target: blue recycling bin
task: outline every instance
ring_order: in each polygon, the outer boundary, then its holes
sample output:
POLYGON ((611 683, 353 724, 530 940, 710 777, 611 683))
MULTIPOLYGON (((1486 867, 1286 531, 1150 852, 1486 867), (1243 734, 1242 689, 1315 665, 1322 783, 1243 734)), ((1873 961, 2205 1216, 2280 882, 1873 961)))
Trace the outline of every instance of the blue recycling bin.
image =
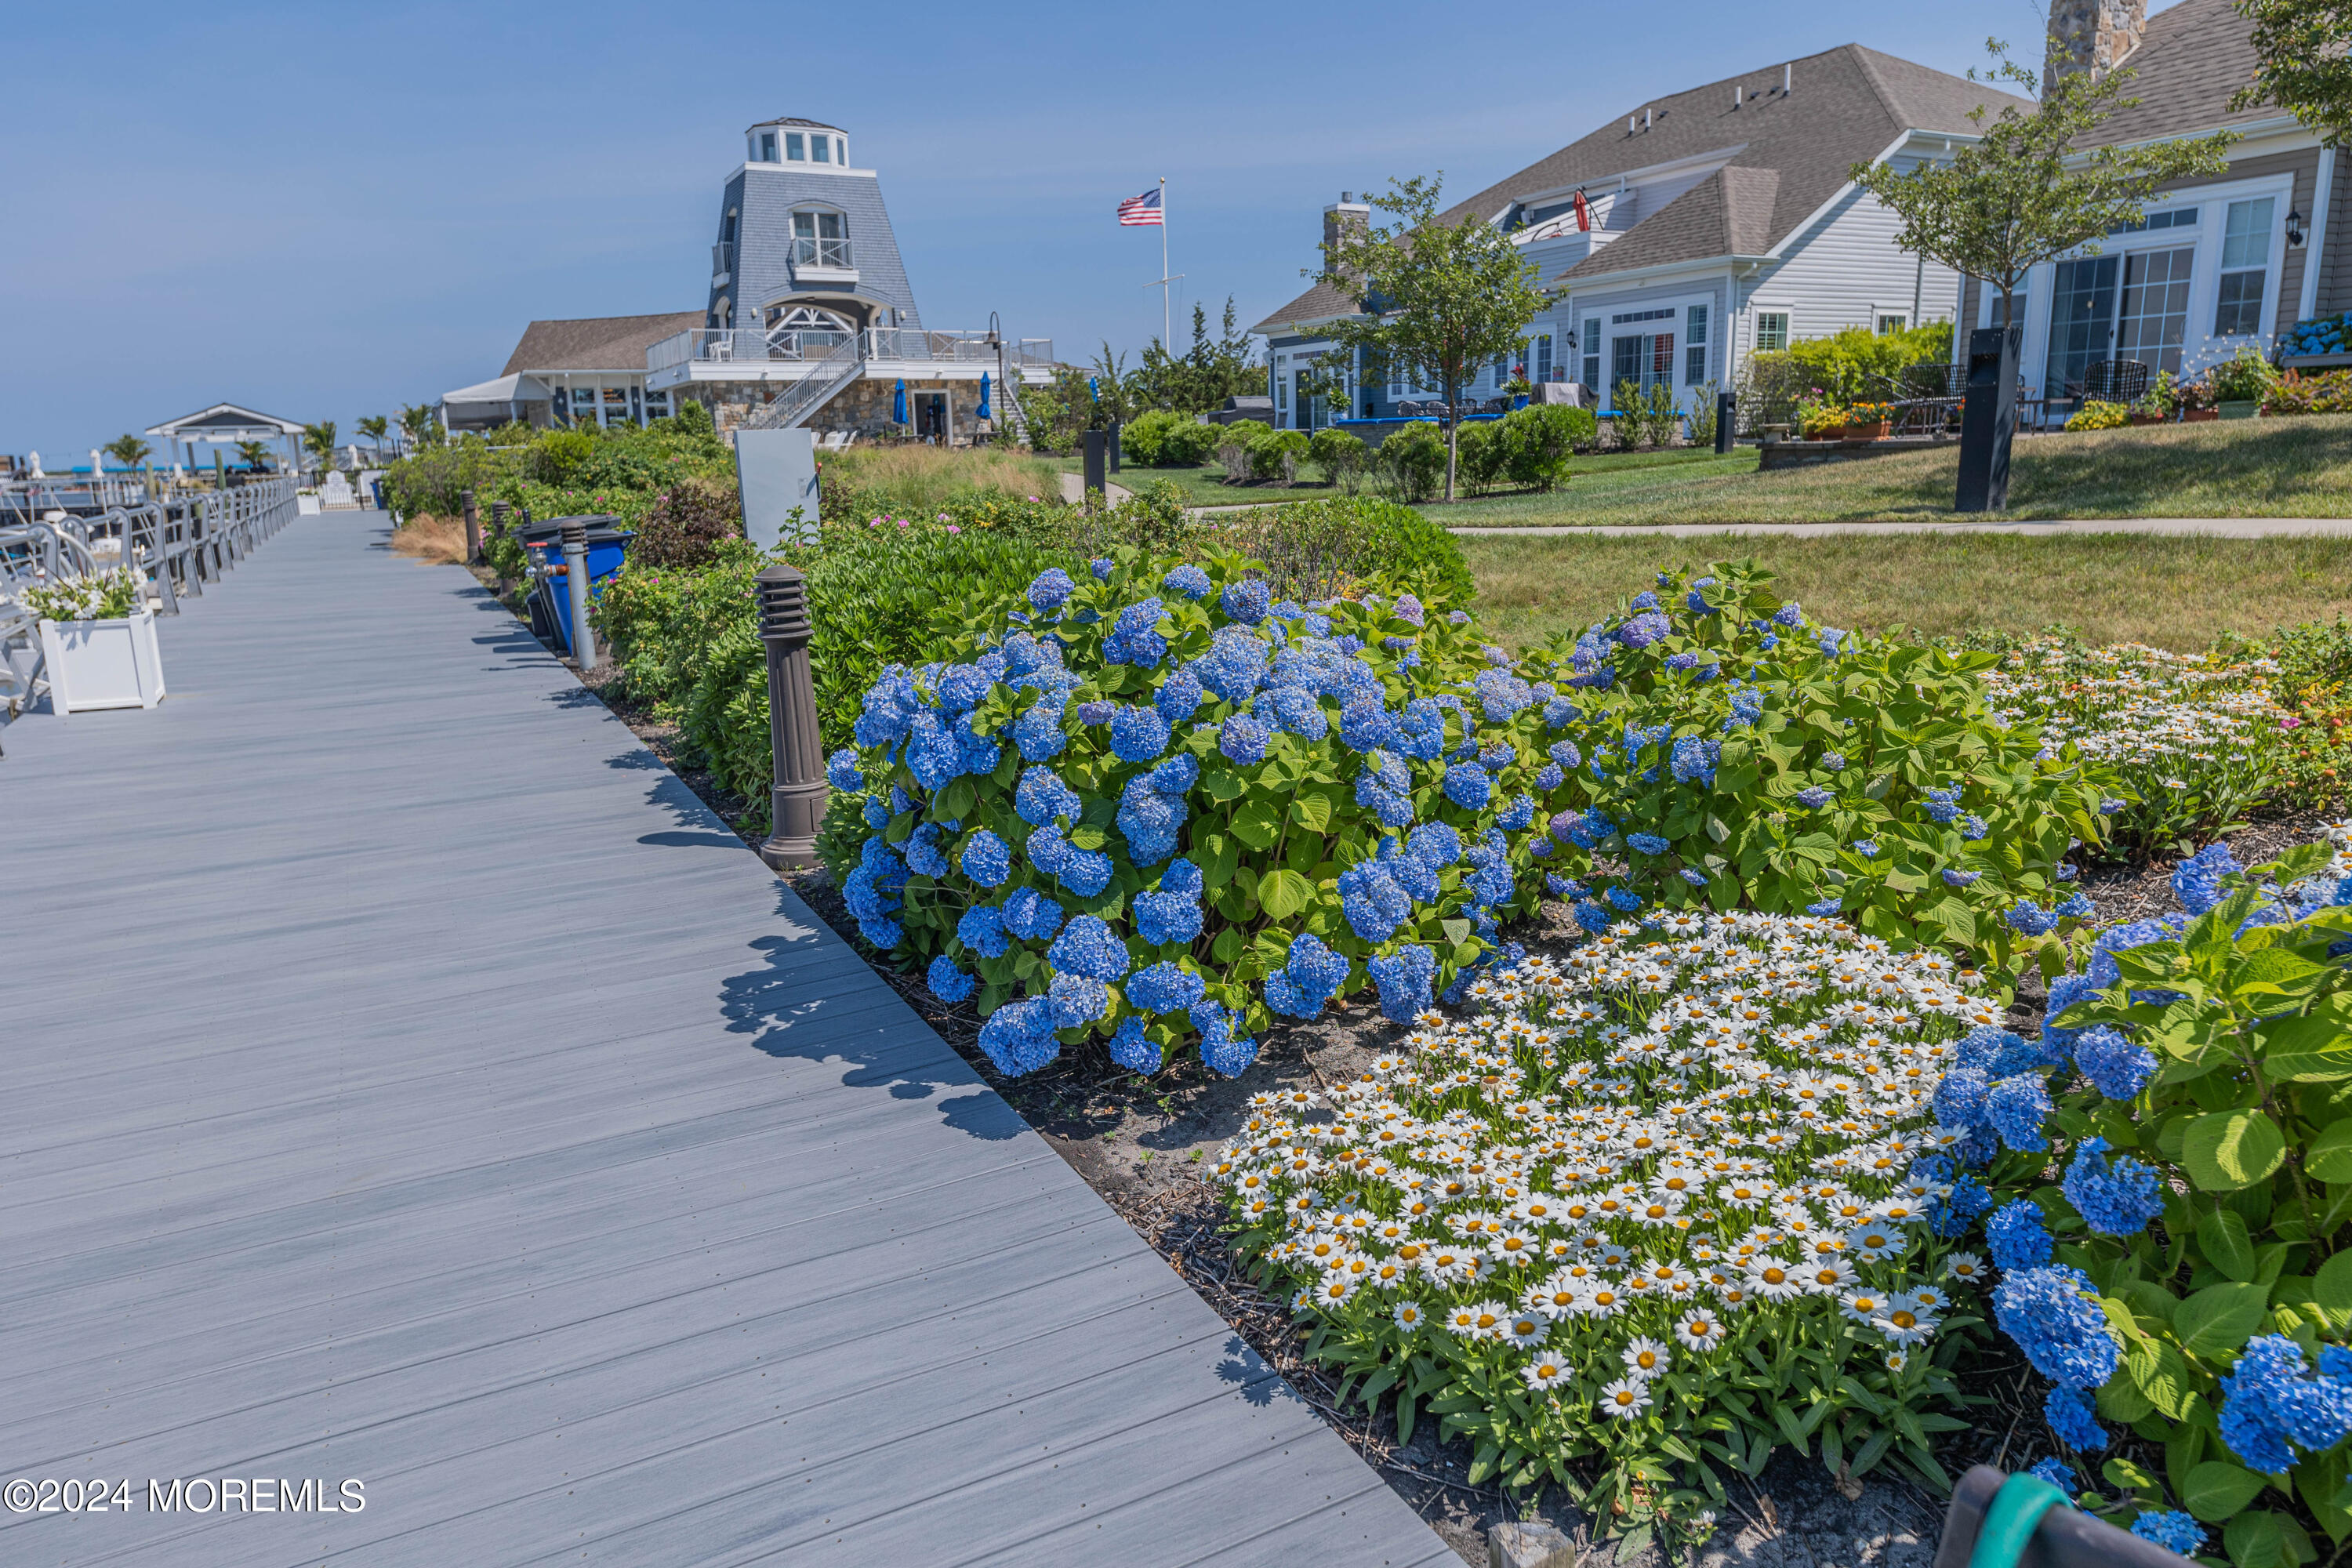
MULTIPOLYGON (((523 525, 518 531, 533 569, 532 616, 535 630, 551 630, 568 652, 573 649, 570 594, 561 537, 561 524, 572 519, 551 519, 523 525)), ((577 519, 586 523, 586 561, 592 598, 600 595, 604 583, 620 570, 635 531, 619 527, 619 519, 614 514, 593 514, 577 519)))

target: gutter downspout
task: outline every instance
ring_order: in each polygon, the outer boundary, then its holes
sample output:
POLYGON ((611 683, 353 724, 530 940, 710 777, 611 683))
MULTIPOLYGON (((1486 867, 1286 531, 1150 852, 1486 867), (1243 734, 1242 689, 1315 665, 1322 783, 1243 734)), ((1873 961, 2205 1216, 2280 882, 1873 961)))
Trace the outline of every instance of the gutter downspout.
POLYGON ((2330 199, 2336 174, 2336 148, 2323 145, 2317 163, 2316 187, 2299 297, 2297 321, 2310 320, 2316 315, 2319 283, 2330 215, 2330 199))

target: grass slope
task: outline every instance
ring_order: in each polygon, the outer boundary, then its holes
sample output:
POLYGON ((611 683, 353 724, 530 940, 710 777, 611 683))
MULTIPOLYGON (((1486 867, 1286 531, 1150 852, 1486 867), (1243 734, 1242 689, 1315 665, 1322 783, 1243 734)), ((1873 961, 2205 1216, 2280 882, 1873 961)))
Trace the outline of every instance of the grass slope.
POLYGON ((1629 536, 1468 536, 1458 539, 1479 585, 1480 621, 1503 643, 1521 647, 1582 626, 1645 585, 1659 567, 1752 556, 1780 574, 1779 589, 1820 620, 1853 629, 1875 629, 1900 623, 1929 636, 1980 626, 2026 632, 2063 622, 2095 641, 2137 640, 2184 650, 2203 648, 2225 630, 2252 635, 2304 620, 2333 621, 2352 601, 2352 539, 2286 538, 2242 540, 2137 535, 1927 534, 1767 540, 1734 535, 1677 539, 1629 536))
MULTIPOLYGON (((2024 437, 2015 447, 2010 512, 2012 518, 2352 516, 2352 417, 2320 416, 2024 437)), ((1752 453, 1642 468, 1610 467, 1607 459, 1580 459, 1570 485, 1558 493, 1433 506, 1430 514, 1451 526, 1496 526, 1930 520, 1950 516, 1958 455, 1948 450, 1899 454, 1761 475, 1752 453)))

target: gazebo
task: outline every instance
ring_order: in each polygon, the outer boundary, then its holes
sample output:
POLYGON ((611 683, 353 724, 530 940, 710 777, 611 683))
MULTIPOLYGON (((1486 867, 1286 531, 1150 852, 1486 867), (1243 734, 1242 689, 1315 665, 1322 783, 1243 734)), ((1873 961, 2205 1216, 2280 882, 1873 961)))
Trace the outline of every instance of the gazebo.
POLYGON ((147 429, 145 435, 166 441, 171 462, 180 461, 180 449, 184 447, 189 468, 199 467, 194 449, 198 444, 232 445, 251 441, 283 441, 289 458, 289 471, 299 476, 301 470, 300 441, 305 426, 302 423, 278 418, 234 404, 219 403, 195 413, 147 429))

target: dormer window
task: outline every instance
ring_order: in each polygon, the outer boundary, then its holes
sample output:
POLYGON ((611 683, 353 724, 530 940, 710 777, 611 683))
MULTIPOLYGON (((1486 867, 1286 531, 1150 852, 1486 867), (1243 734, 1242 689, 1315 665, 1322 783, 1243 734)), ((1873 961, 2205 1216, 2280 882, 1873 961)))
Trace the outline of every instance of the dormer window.
POLYGON ((777 161, 777 142, 776 133, 772 132, 761 132, 759 137, 759 162, 772 163, 777 161))
POLYGON ((786 161, 806 161, 805 136, 799 132, 789 132, 784 135, 786 161))
POLYGON ((845 216, 841 213, 823 210, 803 210, 793 213, 795 265, 848 268, 852 265, 850 247, 846 236, 845 216))
POLYGON ((824 135, 815 135, 811 138, 812 158, 814 162, 823 163, 832 162, 832 139, 824 135))

